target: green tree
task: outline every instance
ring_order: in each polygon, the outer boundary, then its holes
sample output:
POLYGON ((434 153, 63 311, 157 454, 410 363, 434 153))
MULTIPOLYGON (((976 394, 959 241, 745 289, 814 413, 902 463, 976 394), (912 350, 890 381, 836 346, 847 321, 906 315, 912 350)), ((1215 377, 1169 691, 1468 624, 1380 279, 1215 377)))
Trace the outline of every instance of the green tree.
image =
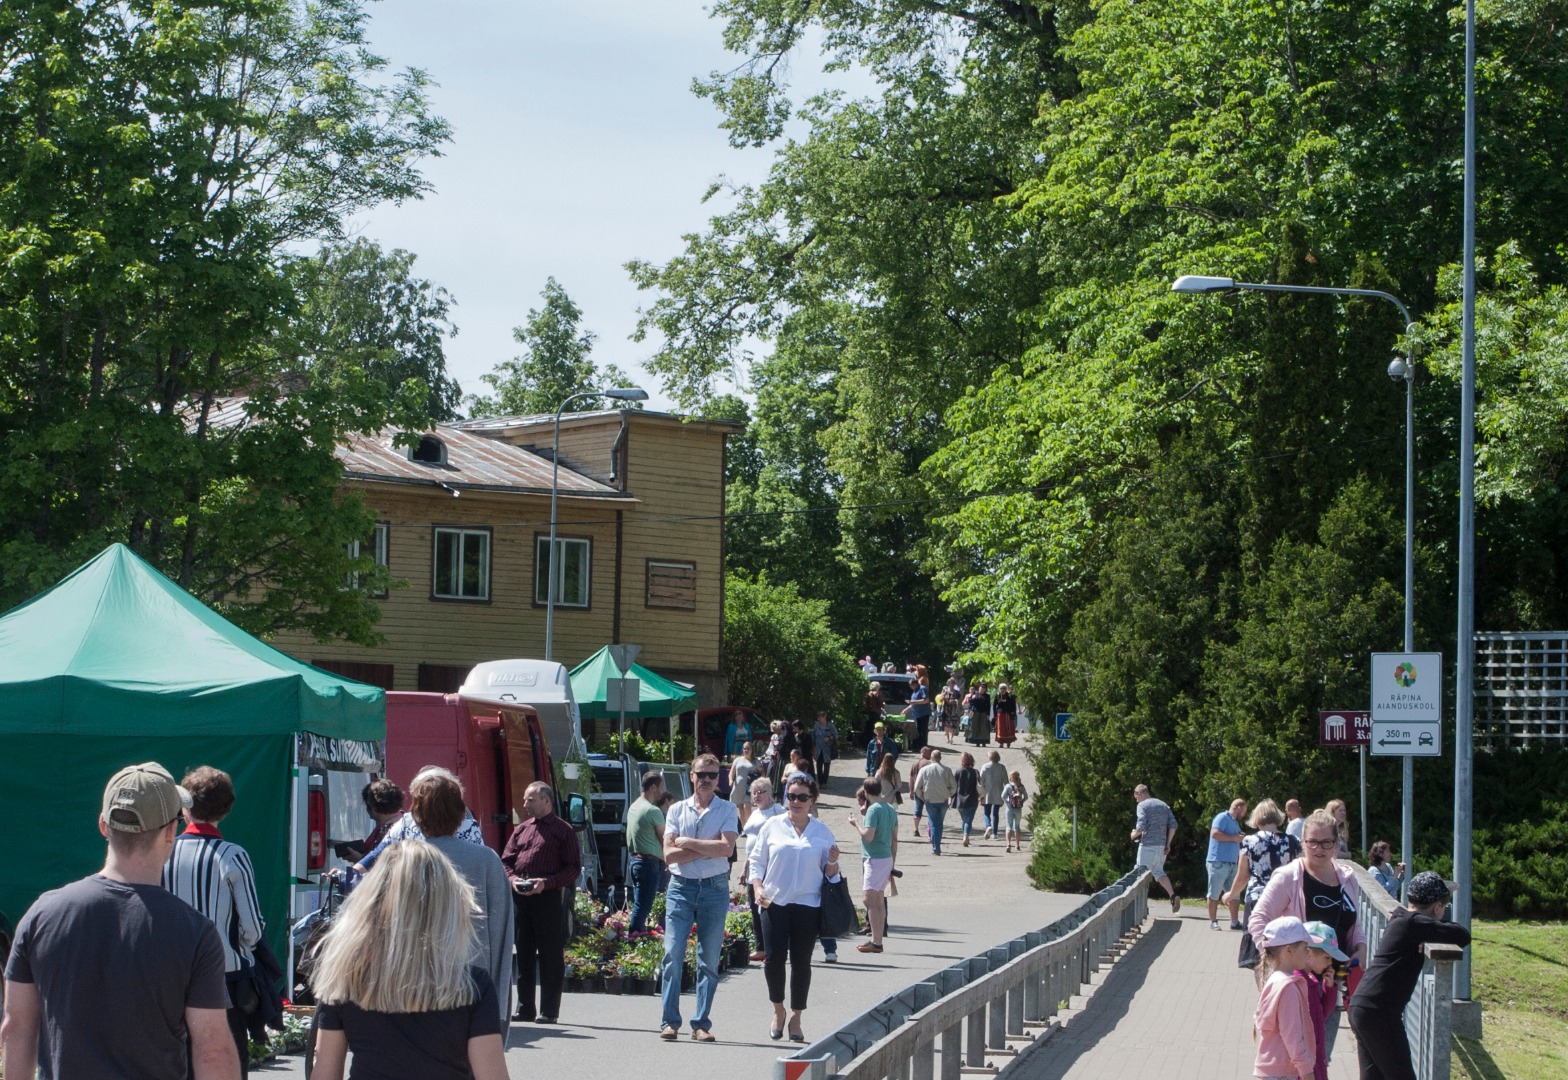
MULTIPOLYGON (((523 354, 498 364, 495 369, 479 378, 496 393, 492 396, 472 396, 468 408, 477 416, 552 414, 572 395, 592 390, 633 385, 623 372, 613 365, 600 372, 590 357, 597 335, 581 328, 582 311, 552 276, 542 291, 543 307, 529 310, 524 325, 513 328, 513 338, 525 348, 523 354)), ((601 399, 585 398, 570 404, 567 411, 590 411, 604 407, 601 399)))
POLYGON ((424 424, 430 389, 407 382, 389 396, 386 383, 348 362, 319 384, 302 377, 295 358, 315 351, 300 335, 302 305, 290 270, 299 250, 340 238, 346 217, 377 202, 418 197, 426 188, 417 163, 448 137, 445 123, 429 114, 424 75, 414 70, 390 77, 364 40, 366 15, 359 0, 219 0, 193 8, 135 0, 121 4, 22 0, 0 7, 0 37, 7 49, 0 76, 0 289, 0 507, 0 603, 17 602, 115 539, 123 540, 189 590, 255 632, 288 626, 370 640, 376 607, 342 585, 352 566, 343 544, 368 530, 371 517, 356 500, 339 498, 334 446, 350 432, 424 424))
POLYGON ((392 398, 410 381, 426 389, 426 411, 433 422, 455 418, 461 399, 460 385, 446 373, 445 340, 458 332, 450 320, 451 298, 445 290, 413 275, 414 254, 400 249, 385 253, 376 242, 359 237, 346 244, 328 244, 314 257, 294 264, 292 285, 301 302, 290 332, 299 342, 301 372, 314 383, 332 384, 346 368, 351 380, 365 376, 384 386, 387 397, 392 398))
POLYGON ((808 720, 821 708, 833 715, 844 714, 865 692, 865 677, 848 653, 845 642, 828 627, 825 603, 804 598, 790 585, 773 585, 765 577, 726 574, 722 662, 733 703, 756 708, 770 716, 808 720))

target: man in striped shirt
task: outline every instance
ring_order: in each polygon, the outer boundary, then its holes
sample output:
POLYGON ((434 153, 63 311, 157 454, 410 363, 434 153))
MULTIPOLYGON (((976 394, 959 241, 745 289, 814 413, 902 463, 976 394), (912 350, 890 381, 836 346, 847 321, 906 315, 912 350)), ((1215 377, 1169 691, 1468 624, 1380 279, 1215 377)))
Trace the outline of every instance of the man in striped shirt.
POLYGON ((248 1075, 248 1030, 260 1003, 248 972, 254 964, 253 948, 264 934, 251 860, 243 848, 223 839, 217 825, 230 813, 236 799, 230 775, 208 765, 188 771, 180 784, 192 797, 188 826, 177 839, 163 873, 163 886, 211 920, 224 947, 226 976, 231 1003, 226 1016, 239 1054, 242 1076, 248 1075))

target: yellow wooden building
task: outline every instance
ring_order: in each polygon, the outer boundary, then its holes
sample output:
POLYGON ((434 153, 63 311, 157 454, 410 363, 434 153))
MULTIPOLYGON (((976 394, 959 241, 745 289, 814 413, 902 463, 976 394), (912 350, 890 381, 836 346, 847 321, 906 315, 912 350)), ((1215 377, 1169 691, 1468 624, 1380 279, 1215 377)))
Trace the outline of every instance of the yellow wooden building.
MULTIPOLYGON (((371 648, 341 643, 319 644, 303 633, 278 634, 274 645, 310 663, 390 689, 454 691, 472 666, 483 660, 544 657, 553 416, 482 419, 433 428, 413 449, 393 445, 393 435, 356 438, 338 452, 345 465, 345 484, 378 514, 373 551, 399 586, 380 598, 384 644, 371 648)), ((741 429, 735 423, 696 421, 651 411, 615 410, 566 415, 562 420, 557 520, 558 577, 552 657, 571 668, 608 642, 641 644, 639 663, 697 687, 701 705, 726 703, 720 663, 723 599, 724 459, 727 438, 741 429)))

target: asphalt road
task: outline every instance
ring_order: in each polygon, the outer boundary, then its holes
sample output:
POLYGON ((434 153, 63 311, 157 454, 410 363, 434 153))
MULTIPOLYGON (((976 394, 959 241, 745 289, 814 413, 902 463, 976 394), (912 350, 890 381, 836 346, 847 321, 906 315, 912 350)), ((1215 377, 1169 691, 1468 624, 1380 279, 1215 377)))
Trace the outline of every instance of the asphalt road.
MULTIPOLYGON (((832 966, 816 962, 804 1033, 811 1041, 868 1008, 878 1000, 949 965, 1057 919, 1081 903, 1083 897, 1035 891, 1024 872, 1028 854, 1005 854, 1003 840, 975 840, 966 850, 957 839, 957 813, 949 812, 943 856, 934 858, 926 841, 912 839, 908 799, 900 811, 899 896, 891 901, 892 926, 883 955, 864 956, 855 952, 853 939, 840 942, 840 962, 832 966)), ((680 1042, 666 1044, 657 1037, 660 1014, 658 997, 567 994, 558 1026, 512 1025, 506 1060, 512 1077, 621 1075, 630 1069, 642 1080, 688 1080, 703 1072, 730 1077, 771 1075, 773 1060, 798 1048, 787 1042, 773 1043, 766 1037, 771 1015, 760 964, 724 974, 712 1009, 716 1043, 695 1044, 684 1027, 680 1042)), ((847 818, 862 771, 858 761, 839 761, 819 806, 819 816, 832 827, 846 852, 859 852, 847 818)), ((294 1054, 251 1071, 254 1077, 303 1077, 303 1057, 294 1054)), ((1021 744, 1001 752, 1004 765, 1022 772, 1027 786, 1033 787, 1032 773, 1021 744)), ((853 858, 845 866, 858 897, 859 861, 853 858)), ((688 1021, 696 999, 688 994, 681 1005, 688 1021)), ((936 745, 948 750, 940 734, 936 745)))

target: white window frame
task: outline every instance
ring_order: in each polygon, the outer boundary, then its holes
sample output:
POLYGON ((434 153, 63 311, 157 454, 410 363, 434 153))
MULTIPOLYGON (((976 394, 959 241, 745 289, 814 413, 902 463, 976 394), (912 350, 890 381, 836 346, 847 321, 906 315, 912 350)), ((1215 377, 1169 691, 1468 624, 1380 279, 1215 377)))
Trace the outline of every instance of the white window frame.
POLYGON ((430 587, 432 599, 447 601, 487 602, 490 598, 491 558, 492 535, 489 529, 452 526, 434 526, 432 536, 432 571, 430 587), (468 541, 479 540, 480 573, 477 593, 469 595, 461 592, 464 576, 463 569, 468 541), (456 563, 448 568, 460 591, 444 593, 438 590, 441 574, 441 542, 444 535, 457 538, 455 547, 456 563))
MULTIPOLYGON (((556 548, 561 555, 556 585, 555 608, 588 609, 591 605, 592 541, 588 538, 556 536, 556 548), (566 553, 569 549, 580 552, 581 568, 580 587, 575 596, 567 595, 565 576, 570 560, 566 553)), ((536 533, 535 554, 535 606, 545 606, 550 602, 547 593, 541 585, 547 586, 547 568, 556 565, 549 558, 549 535, 536 533)))
MULTIPOLYGON (((377 522, 373 527, 372 538, 374 561, 379 567, 387 567, 389 563, 389 546, 390 524, 385 522, 377 522)), ((361 556, 363 544, 359 539, 347 543, 347 554, 350 559, 356 559, 361 556)), ((359 589, 361 585, 359 573, 347 574, 346 589, 359 589)), ((384 590, 370 594, 374 597, 386 597, 388 592, 384 590)))

